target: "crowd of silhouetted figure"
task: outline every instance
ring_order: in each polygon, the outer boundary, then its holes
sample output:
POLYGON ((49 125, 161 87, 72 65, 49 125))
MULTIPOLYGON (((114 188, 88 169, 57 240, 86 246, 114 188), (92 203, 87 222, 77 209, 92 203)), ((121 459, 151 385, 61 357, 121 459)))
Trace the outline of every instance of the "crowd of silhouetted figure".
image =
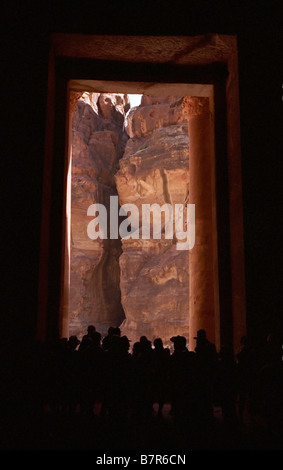
POLYGON ((217 408, 221 409, 223 423, 233 429, 244 423, 246 410, 251 416, 261 415, 269 424, 282 426, 283 404, 282 344, 270 336, 260 354, 249 341, 247 337, 242 338, 241 348, 235 353, 224 346, 217 352, 215 345, 207 339, 205 330, 198 330, 194 351, 189 351, 185 337, 179 336, 171 337, 172 349, 164 346, 160 337, 151 342, 146 336, 141 336, 139 341, 131 344, 127 337, 122 335, 119 328, 109 328, 108 333, 104 338, 93 326, 89 326, 87 332, 80 342, 76 336, 64 338, 45 344, 40 353, 41 357, 40 385, 42 405, 48 404, 51 411, 72 414, 79 413, 85 416, 92 416, 95 404, 99 403, 99 417, 121 422, 134 421, 141 422, 152 417, 154 403, 159 405, 155 413, 162 419, 164 404, 170 403, 170 415, 175 423, 185 426, 203 425, 213 418, 213 409, 217 408))

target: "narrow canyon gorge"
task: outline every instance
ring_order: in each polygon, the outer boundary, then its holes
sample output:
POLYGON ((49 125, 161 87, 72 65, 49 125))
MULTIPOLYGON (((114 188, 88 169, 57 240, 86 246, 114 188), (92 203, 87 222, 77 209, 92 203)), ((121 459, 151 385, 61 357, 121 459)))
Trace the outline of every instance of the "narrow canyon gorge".
MULTIPOLYGON (((176 250, 176 238, 166 239, 163 233, 160 239, 129 238, 125 239, 90 239, 87 235, 87 227, 90 221, 86 211, 91 204, 102 204, 109 210, 110 196, 118 195, 120 206, 131 203, 139 209, 140 219, 136 222, 141 226, 142 204, 185 204, 189 203, 189 147, 188 122, 182 106, 184 98, 180 96, 153 96, 143 95, 140 106, 130 108, 129 96, 124 94, 83 93, 79 98, 72 116, 71 195, 70 285, 69 300, 69 334, 84 335, 88 325, 93 324, 104 336, 110 326, 119 326, 122 332, 134 343, 144 334, 152 341, 159 336, 168 344, 171 336, 179 335, 189 336, 189 250, 176 250)), ((162 221, 164 233, 164 217, 162 221)))

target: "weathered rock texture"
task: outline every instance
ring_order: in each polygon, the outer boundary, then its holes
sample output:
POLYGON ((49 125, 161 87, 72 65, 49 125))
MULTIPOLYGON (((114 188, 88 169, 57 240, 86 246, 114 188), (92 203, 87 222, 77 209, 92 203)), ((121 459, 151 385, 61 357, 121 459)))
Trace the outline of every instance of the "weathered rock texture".
MULTIPOLYGON (((187 204, 189 192, 189 167, 188 122, 182 106, 183 97, 169 97, 147 96, 143 95, 141 106, 131 109, 127 117, 126 129, 129 136, 123 157, 119 162, 119 169, 115 176, 120 205, 133 202, 139 209, 139 224, 141 228, 142 204, 187 204)), ((189 252, 176 250, 176 239, 166 239, 163 235, 162 239, 122 239, 122 253, 120 257, 121 277, 121 299, 126 317, 121 327, 122 331, 134 342, 143 334, 151 340, 159 336, 166 342, 170 342, 170 337, 179 334, 188 337, 189 317, 189 252)))
POLYGON ((105 333, 110 325, 118 326, 124 318, 124 313, 121 305, 119 257, 121 253, 121 242, 117 240, 91 240, 87 235, 87 226, 91 219, 87 215, 87 210, 90 205, 96 203, 104 204, 108 209, 110 196, 117 194, 114 177, 119 159, 123 154, 125 143, 128 138, 124 130, 124 117, 129 107, 127 95, 112 94, 85 93, 80 97, 72 118, 71 223, 70 283, 69 314, 69 334, 75 334, 79 336, 84 334, 89 324, 95 324, 98 330, 105 333))

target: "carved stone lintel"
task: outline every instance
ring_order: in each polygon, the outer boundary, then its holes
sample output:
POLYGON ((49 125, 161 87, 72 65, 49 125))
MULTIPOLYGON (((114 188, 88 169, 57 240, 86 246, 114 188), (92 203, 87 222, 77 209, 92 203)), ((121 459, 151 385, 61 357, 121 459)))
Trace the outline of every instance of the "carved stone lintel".
POLYGON ((190 116, 195 115, 199 115, 209 113, 209 98, 203 97, 193 97, 185 96, 182 103, 183 110, 185 115, 190 116))

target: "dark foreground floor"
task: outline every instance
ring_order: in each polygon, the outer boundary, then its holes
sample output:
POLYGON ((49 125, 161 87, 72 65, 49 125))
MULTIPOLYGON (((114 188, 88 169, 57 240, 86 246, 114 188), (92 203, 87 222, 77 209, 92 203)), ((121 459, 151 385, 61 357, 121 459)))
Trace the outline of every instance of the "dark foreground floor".
MULTIPOLYGON (((96 403, 92 415, 87 415, 78 409, 72 414, 61 411, 51 411, 50 407, 46 406, 45 389, 38 377, 41 370, 41 361, 37 368, 36 354, 32 354, 33 361, 28 360, 31 356, 25 347, 18 353, 18 348, 9 348, 9 361, 4 360, 2 354, 2 366, 0 376, 0 450, 81 450, 104 451, 154 451, 231 450, 283 450, 283 370, 281 360, 280 366, 269 368, 257 388, 260 393, 252 400, 253 406, 248 406, 242 423, 232 421, 224 422, 221 407, 215 407, 210 416, 202 412, 202 407, 195 408, 191 405, 187 414, 180 412, 183 408, 178 404, 179 414, 171 414, 171 404, 166 402, 161 416, 159 417, 157 403, 145 415, 144 403, 138 402, 134 408, 139 415, 126 418, 120 410, 120 405, 114 407, 114 415, 101 416, 101 405, 96 403)), ((180 395, 181 402, 186 405, 187 401, 180 395)), ((123 403, 122 399, 117 403, 123 403)))
POLYGON ((93 416, 84 416, 78 412, 71 416, 67 413, 54 413, 47 409, 41 413, 29 414, 15 411, 13 415, 3 419, 1 425, 1 450, 63 450, 132 451, 165 451, 220 450, 283 450, 283 434, 278 430, 272 429, 259 420, 239 426, 228 426, 223 423, 220 409, 215 408, 213 418, 195 423, 188 420, 177 423, 170 413, 170 405, 166 404, 162 416, 158 416, 156 404, 150 417, 121 421, 99 416, 99 405, 95 406, 93 416))

